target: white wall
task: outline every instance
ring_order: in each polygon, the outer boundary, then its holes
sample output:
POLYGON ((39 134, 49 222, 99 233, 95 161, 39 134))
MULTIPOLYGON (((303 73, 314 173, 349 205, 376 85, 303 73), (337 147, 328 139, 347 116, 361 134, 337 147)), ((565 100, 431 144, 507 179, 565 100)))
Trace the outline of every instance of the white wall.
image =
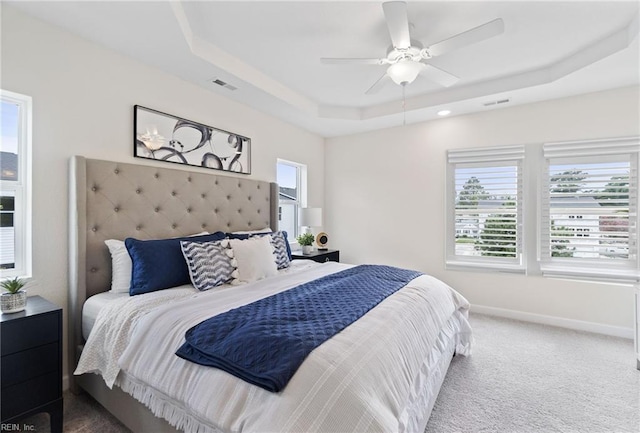
POLYGON ((324 198, 324 142, 322 138, 240 104, 77 37, 61 29, 34 19, 6 5, 2 5, 1 35, 2 41, 1 88, 33 97, 33 268, 34 280, 28 289, 29 295, 40 295, 63 307, 67 306, 68 257, 68 218, 67 214, 68 162, 72 155, 150 165, 169 166, 162 163, 133 158, 133 106, 137 104, 245 135, 252 139, 252 178, 269 181, 276 181, 276 159, 283 158, 308 165, 308 189, 309 205, 322 207, 324 198))
POLYGON ((443 119, 368 133, 326 140, 325 168, 325 225, 333 246, 341 249, 341 260, 354 263, 372 262, 393 264, 421 270, 437 276, 465 295, 472 304, 529 313, 521 316, 531 319, 541 315, 601 324, 601 329, 631 335, 628 329, 633 327, 633 290, 629 287, 499 273, 485 273, 445 270, 445 174, 447 149, 533 143, 636 135, 640 133, 639 88, 633 87, 443 119))

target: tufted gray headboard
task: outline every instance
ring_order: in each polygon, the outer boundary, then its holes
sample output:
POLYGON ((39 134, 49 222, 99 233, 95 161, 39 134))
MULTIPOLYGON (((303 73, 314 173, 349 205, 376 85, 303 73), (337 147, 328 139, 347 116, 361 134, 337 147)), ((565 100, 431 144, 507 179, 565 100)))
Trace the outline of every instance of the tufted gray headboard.
POLYGON ((82 306, 86 298, 94 294, 110 290, 111 270, 110 254, 104 242, 108 239, 124 239, 131 236, 140 239, 167 238, 194 234, 200 232, 252 230, 267 227, 277 230, 277 184, 249 179, 167 168, 89 159, 75 155, 70 162, 70 270, 69 320, 70 326, 70 365, 75 366, 78 347, 82 345, 81 322, 82 306))

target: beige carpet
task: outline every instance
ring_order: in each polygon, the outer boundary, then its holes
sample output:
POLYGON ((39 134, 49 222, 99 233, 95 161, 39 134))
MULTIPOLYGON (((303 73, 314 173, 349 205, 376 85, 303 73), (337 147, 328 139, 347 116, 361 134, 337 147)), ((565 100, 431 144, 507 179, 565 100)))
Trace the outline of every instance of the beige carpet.
POLYGON ((471 319, 475 341, 470 358, 454 357, 425 433, 483 432, 528 433, 556 432, 571 433, 640 433, 640 372, 636 368, 633 341, 624 339, 474 314, 471 319))
MULTIPOLYGON (((635 370, 633 341, 480 315, 472 315, 471 322, 474 329, 475 342, 473 355, 468 358, 455 356, 425 433, 543 433, 552 432, 575 433, 640 433, 640 371, 635 370)), ((122 433, 130 431, 85 394, 76 396, 66 392, 64 398, 64 431, 70 433, 98 432, 103 433, 122 433)), ((49 433, 48 417, 42 414, 25 421, 35 426, 35 433, 49 433)))

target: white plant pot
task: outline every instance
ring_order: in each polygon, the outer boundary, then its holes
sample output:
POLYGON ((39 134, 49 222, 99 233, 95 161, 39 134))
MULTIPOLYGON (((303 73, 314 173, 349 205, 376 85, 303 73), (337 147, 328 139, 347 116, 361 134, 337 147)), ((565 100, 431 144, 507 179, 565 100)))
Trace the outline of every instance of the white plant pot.
POLYGON ((24 290, 20 290, 14 294, 8 293, 3 293, 0 297, 0 307, 2 313, 14 313, 19 312, 25 310, 27 301, 27 292, 24 290))
POLYGON ((308 254, 312 253, 313 249, 313 247, 309 245, 304 245, 303 244, 302 249, 303 254, 308 254))

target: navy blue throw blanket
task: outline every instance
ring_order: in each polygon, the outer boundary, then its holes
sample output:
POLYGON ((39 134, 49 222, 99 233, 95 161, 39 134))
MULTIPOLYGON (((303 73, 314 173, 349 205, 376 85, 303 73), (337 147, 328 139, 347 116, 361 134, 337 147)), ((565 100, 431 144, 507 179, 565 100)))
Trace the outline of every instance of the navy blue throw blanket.
POLYGON ((373 265, 361 265, 320 278, 205 320, 187 331, 185 336, 186 342, 175 352, 179 357, 202 365, 216 367, 269 391, 278 392, 283 389, 307 356, 317 347, 348 326, 421 273, 414 271, 387 266, 373 265))

